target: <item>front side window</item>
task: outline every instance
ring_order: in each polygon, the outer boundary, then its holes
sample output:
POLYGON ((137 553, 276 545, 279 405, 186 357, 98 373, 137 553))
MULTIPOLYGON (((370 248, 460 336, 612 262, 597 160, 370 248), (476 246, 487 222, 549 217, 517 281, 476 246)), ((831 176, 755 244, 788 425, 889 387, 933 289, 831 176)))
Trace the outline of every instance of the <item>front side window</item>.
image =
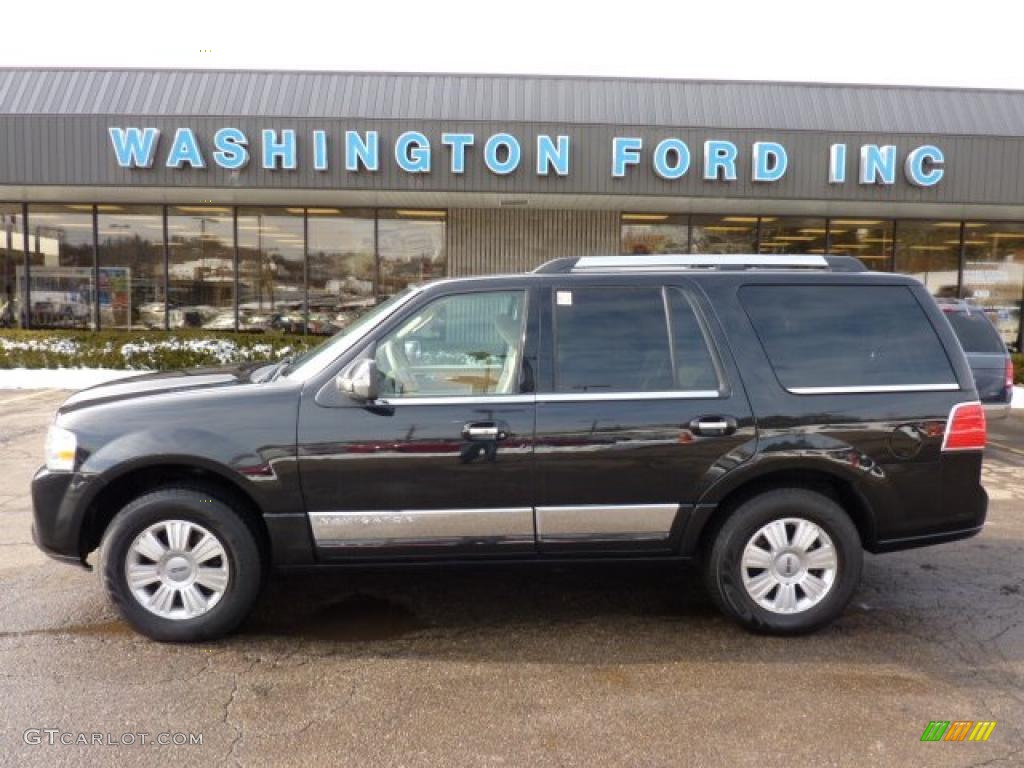
POLYGON ((380 392, 385 397, 508 395, 518 393, 525 311, 525 293, 521 291, 497 291, 464 294, 440 298, 424 306, 376 345, 375 360, 381 379, 380 392))
POLYGON ((718 390, 718 379, 706 339, 690 301, 682 290, 653 285, 633 287, 609 286, 555 289, 555 390, 560 393, 599 394, 604 393, 718 390))

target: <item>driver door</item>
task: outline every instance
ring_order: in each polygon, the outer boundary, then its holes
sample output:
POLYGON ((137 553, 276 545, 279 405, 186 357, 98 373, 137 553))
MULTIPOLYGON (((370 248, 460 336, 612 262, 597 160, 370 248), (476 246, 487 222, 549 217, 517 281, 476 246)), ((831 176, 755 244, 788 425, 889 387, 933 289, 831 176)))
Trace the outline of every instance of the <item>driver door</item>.
POLYGON ((441 295, 414 307, 363 354, 374 359, 379 375, 379 399, 369 403, 335 397, 329 406, 304 397, 299 423, 300 469, 313 533, 321 556, 327 559, 409 556, 467 556, 534 551, 532 470, 534 411, 531 350, 527 348, 527 290, 513 289, 441 295))

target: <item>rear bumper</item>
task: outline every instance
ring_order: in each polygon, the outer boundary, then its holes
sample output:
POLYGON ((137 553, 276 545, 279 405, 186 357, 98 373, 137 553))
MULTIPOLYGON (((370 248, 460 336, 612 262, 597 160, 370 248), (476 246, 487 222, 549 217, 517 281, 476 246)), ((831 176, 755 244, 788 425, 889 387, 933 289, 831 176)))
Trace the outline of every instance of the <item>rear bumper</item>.
POLYGON ((95 480, 90 476, 71 472, 50 472, 44 466, 36 472, 31 484, 33 511, 32 533, 34 542, 44 553, 56 559, 85 566, 84 555, 80 550, 82 524, 85 516, 85 505, 82 501, 85 492, 95 480))

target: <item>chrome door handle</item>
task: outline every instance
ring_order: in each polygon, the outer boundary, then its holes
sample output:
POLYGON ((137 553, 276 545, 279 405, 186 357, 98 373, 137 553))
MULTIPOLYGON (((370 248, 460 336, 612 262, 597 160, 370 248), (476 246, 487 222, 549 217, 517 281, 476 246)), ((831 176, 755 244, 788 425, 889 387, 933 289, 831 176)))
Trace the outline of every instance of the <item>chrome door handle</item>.
POLYGON ((689 427, 691 432, 698 435, 707 436, 722 436, 730 434, 736 431, 737 427, 737 423, 734 418, 726 416, 707 416, 695 419, 691 421, 689 427))
POLYGON ((462 432, 463 437, 468 440, 484 441, 501 440, 508 438, 508 433, 496 424, 492 423, 469 423, 464 426, 462 432))

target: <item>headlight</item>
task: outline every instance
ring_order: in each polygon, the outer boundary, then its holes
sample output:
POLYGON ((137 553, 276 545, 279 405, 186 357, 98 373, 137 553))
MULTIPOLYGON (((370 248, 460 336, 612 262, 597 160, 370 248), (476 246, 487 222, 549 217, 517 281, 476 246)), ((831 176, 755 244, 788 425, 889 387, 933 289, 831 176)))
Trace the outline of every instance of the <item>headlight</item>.
POLYGON ((77 446, 77 441, 74 433, 54 425, 48 429, 45 446, 45 461, 47 469, 54 471, 74 471, 77 446))

